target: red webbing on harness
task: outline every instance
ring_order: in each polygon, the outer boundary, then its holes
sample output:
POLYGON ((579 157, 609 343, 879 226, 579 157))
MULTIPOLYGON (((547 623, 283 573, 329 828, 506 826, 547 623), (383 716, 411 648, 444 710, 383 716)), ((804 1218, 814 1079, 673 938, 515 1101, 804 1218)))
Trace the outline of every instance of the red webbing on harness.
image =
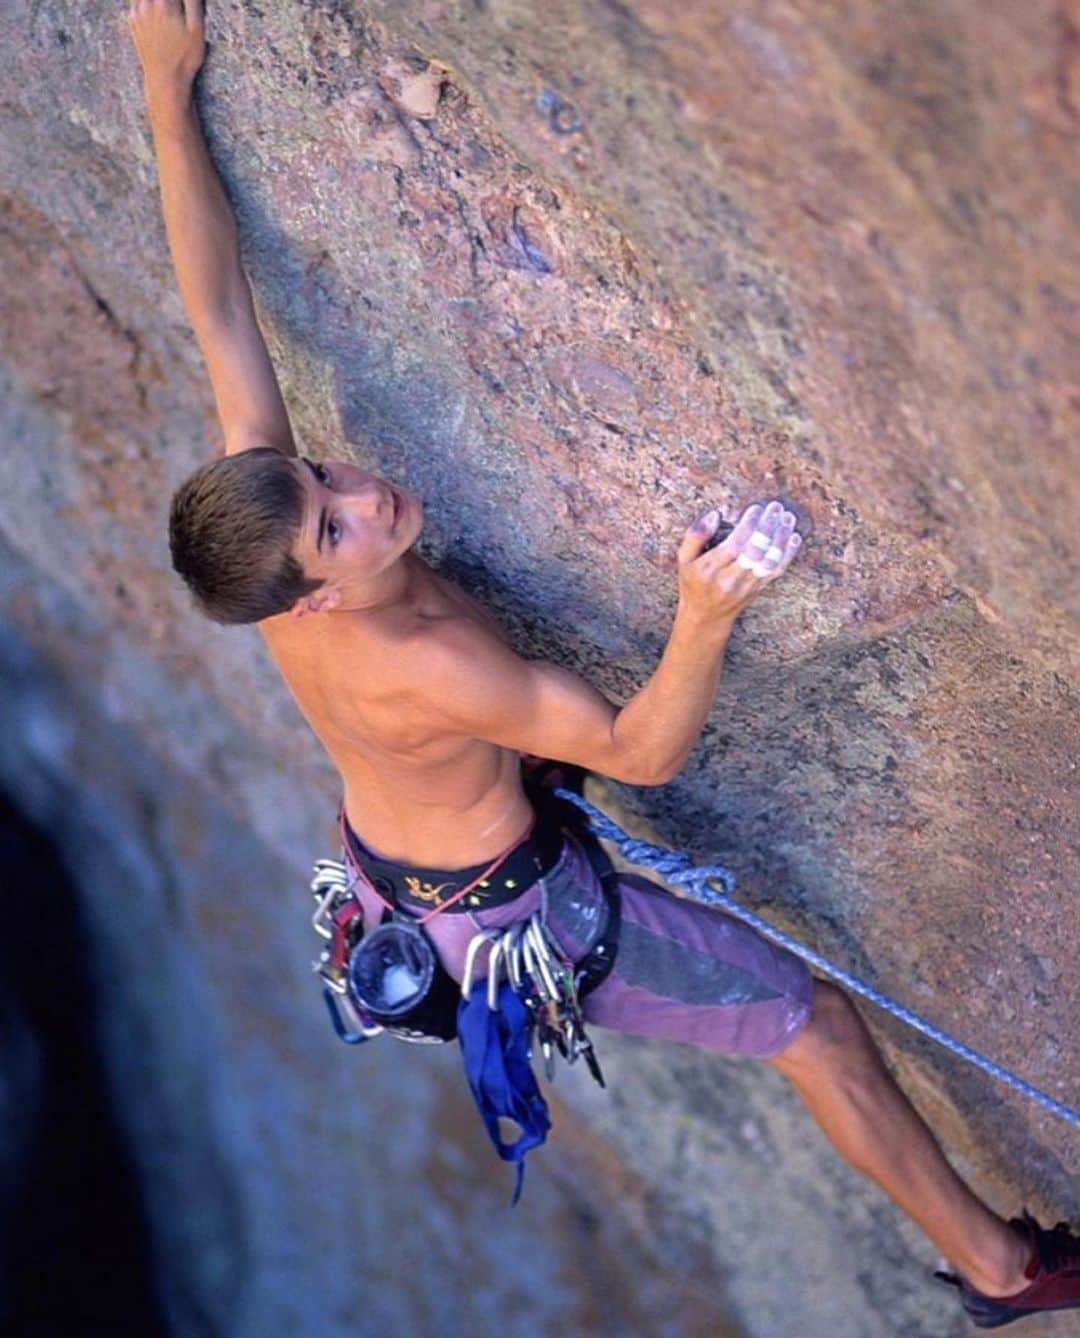
POLYGON ((356 900, 343 904, 332 916, 333 932, 330 963, 336 970, 341 971, 345 969, 348 953, 348 930, 357 917, 362 915, 362 909, 356 900))

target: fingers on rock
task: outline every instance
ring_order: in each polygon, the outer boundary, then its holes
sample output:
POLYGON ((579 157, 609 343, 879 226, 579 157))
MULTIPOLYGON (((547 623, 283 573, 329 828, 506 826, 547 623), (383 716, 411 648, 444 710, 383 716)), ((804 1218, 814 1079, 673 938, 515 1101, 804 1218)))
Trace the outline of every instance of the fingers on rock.
POLYGON ((763 509, 759 504, 753 504, 744 510, 734 528, 722 543, 714 550, 723 564, 732 562, 744 547, 747 540, 754 532, 760 519, 763 509))
POLYGON ((680 546, 678 556, 680 562, 691 561, 701 553, 719 523, 719 512, 711 511, 694 522, 686 531, 680 546))

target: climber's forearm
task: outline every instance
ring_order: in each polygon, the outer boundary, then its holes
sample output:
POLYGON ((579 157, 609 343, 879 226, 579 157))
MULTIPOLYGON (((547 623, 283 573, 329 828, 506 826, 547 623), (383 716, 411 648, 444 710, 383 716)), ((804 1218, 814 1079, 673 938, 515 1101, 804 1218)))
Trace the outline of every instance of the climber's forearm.
POLYGON ((707 619, 680 603, 662 660, 645 687, 621 709, 613 725, 613 736, 661 785, 680 772, 697 740, 714 701, 723 666, 724 654, 735 618, 707 619))
POLYGON ((190 87, 146 92, 156 152, 166 230, 182 300, 197 337, 203 322, 216 319, 236 306, 248 284, 242 265, 235 216, 206 144, 190 87))

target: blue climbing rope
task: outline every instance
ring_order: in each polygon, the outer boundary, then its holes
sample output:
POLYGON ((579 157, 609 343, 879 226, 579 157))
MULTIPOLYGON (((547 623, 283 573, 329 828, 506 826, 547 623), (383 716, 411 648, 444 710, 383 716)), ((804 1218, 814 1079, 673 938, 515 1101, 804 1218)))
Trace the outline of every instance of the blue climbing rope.
POLYGON ((954 1053, 1075 1126, 1080 1127, 1080 1112, 1053 1098, 837 966, 736 902, 730 895, 734 888, 734 875, 722 866, 694 866, 687 855, 629 836, 620 826, 581 796, 561 787, 553 792, 585 812, 596 835, 613 842, 628 862, 654 871, 672 885, 685 889, 693 899, 725 910, 846 987, 852 993, 870 1001, 954 1053))

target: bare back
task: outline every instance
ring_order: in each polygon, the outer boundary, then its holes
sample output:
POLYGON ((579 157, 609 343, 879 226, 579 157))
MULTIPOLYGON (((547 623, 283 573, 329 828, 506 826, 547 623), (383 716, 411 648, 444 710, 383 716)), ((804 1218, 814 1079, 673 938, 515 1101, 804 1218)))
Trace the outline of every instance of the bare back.
POLYGON ((501 627, 478 602, 419 562, 418 588, 406 607, 390 609, 383 615, 340 613, 296 619, 285 615, 259 624, 271 653, 301 711, 342 775, 346 816, 360 839, 382 856, 420 866, 452 869, 493 859, 525 833, 532 819, 532 809, 522 789, 519 752, 478 739, 452 734, 418 710, 406 687, 423 656, 456 622, 473 621, 505 641, 501 627))

